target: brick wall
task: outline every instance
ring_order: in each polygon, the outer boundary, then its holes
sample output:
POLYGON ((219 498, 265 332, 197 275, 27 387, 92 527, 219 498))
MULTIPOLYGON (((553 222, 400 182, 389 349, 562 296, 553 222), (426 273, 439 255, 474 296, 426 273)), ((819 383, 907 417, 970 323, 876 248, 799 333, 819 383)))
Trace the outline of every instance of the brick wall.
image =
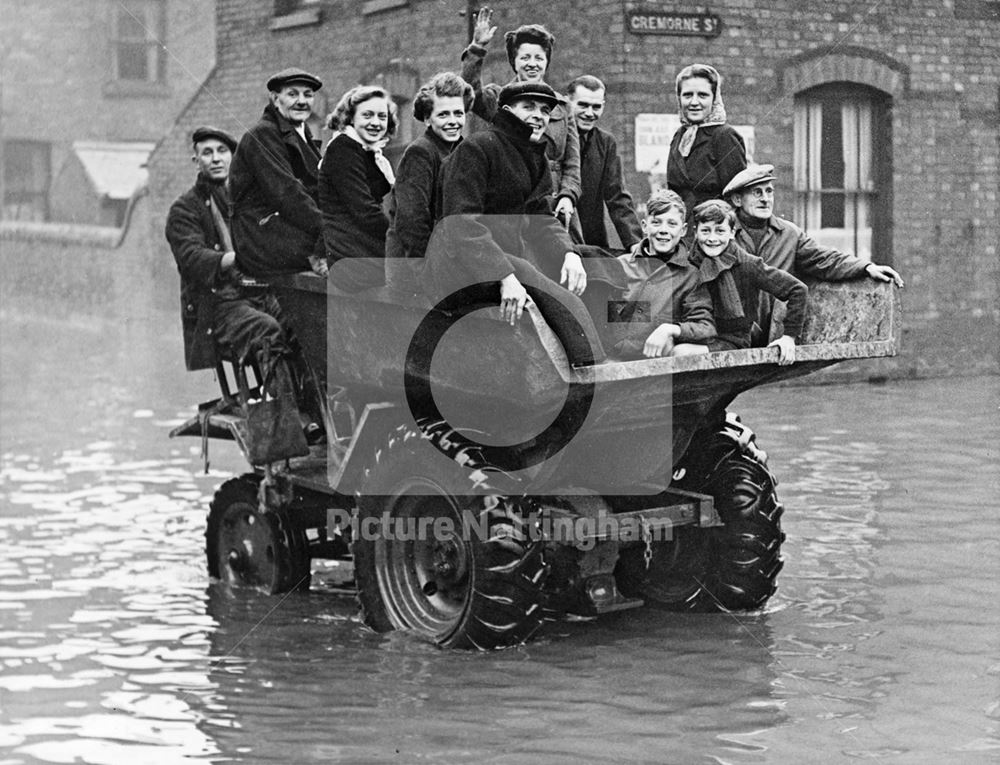
MULTIPOLYGON (((633 171, 634 115, 641 112, 676 112, 672 80, 681 67, 696 60, 714 64, 723 73, 726 104, 732 122, 756 127, 756 159, 777 165, 779 214, 792 215, 793 98, 800 89, 833 81, 859 82, 879 89, 892 96, 893 209, 894 252, 881 254, 906 276, 904 356, 892 366, 891 374, 936 374, 997 370, 999 365, 998 157, 1000 22, 993 3, 960 3, 918 0, 902 4, 815 0, 771 2, 764 8, 751 0, 730 0, 718 6, 691 6, 684 11, 714 13, 722 17, 723 33, 717 38, 638 36, 625 31, 625 9, 676 9, 675 3, 554 0, 546 4, 512 0, 497 9, 498 34, 487 62, 488 80, 504 82, 510 75, 500 40, 504 30, 528 21, 545 23, 558 38, 548 78, 558 88, 583 71, 601 76, 610 88, 604 126, 616 134, 624 151, 628 183, 636 198, 648 193, 647 178, 633 171)), ((211 121, 239 134, 256 119, 267 98, 263 83, 270 72, 294 63, 317 72, 326 82, 319 110, 327 111, 346 88, 384 69, 410 72, 420 81, 442 68, 457 68, 468 29, 463 0, 411 0, 408 6, 365 17, 355 2, 323 0, 321 24, 271 32, 272 0, 218 0, 218 66, 159 147, 151 164, 154 242, 162 242, 162 222, 169 203, 193 181, 186 136, 195 124, 211 121)), ((155 257, 160 268, 174 268, 164 245, 155 257)))

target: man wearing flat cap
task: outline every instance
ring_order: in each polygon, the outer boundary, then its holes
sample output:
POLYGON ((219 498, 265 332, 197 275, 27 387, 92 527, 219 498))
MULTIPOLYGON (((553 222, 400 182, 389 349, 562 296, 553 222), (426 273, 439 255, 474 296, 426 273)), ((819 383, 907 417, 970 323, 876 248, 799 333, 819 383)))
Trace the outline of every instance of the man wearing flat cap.
POLYGON ((279 354, 287 349, 287 338, 276 318, 279 314, 276 302, 264 291, 249 291, 244 288, 241 275, 235 265, 236 257, 229 227, 230 205, 226 184, 236 140, 227 133, 215 127, 202 126, 192 132, 193 160, 199 171, 194 186, 173 203, 168 214, 165 233, 172 250, 181 278, 182 323, 184 332, 186 366, 191 371, 215 366, 217 349, 221 349, 235 359, 258 353, 266 346, 279 354))
MULTIPOLYGON (((579 219, 574 214, 581 192, 581 162, 580 141, 573 115, 567 100, 557 93, 558 102, 552 109, 545 137, 546 153, 553 181, 552 188, 554 211, 569 229, 576 243, 584 241, 579 219)), ((527 24, 507 32, 504 36, 507 58, 514 76, 509 84, 520 82, 543 82, 553 54, 556 39, 543 25, 527 24)), ((463 51, 461 75, 474 88, 475 98, 472 109, 473 113, 487 122, 491 120, 499 107, 500 85, 496 83, 482 84, 482 74, 485 57, 497 27, 492 25, 492 9, 484 6, 476 15, 471 44, 463 51)))
POLYGON ((233 232, 238 264, 245 273, 255 277, 310 269, 310 256, 316 253, 321 240, 321 217, 317 202, 319 148, 306 123, 312 112, 315 92, 323 86, 315 75, 298 68, 288 68, 268 78, 269 101, 260 120, 241 139, 232 164, 230 187, 233 204, 233 232))
MULTIPOLYGON (((879 281, 890 281, 903 288, 903 279, 894 269, 819 244, 794 223, 774 214, 774 166, 769 164, 751 164, 732 178, 723 191, 723 196, 737 210, 738 226, 736 240, 746 251, 763 259, 768 265, 787 271, 800 278, 809 277, 825 281, 839 281, 857 278, 866 275, 879 281)), ((767 328, 770 324, 773 301, 769 295, 761 293, 759 326, 767 328)))
POLYGON ((563 343, 571 363, 586 364, 605 358, 594 324, 580 297, 587 286, 587 274, 567 232, 551 214, 552 181, 545 155, 545 133, 552 110, 559 102, 552 88, 541 82, 514 82, 504 87, 498 95, 499 107, 488 130, 473 134, 457 146, 443 168, 442 218, 429 245, 422 277, 427 292, 438 301, 470 285, 479 285, 475 301, 494 305, 499 300, 503 317, 514 325, 531 299, 563 343))

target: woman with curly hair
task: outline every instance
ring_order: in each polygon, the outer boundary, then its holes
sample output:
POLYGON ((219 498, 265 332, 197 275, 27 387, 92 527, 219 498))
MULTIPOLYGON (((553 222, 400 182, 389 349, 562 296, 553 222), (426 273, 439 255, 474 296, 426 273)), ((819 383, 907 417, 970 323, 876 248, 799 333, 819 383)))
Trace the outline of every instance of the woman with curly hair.
POLYGON ((338 132, 328 145, 320 167, 319 184, 319 206, 323 221, 323 233, 326 257, 330 264, 332 281, 340 290, 355 291, 384 283, 385 239, 389 221, 381 206, 394 181, 392 167, 381 151, 397 127, 396 106, 387 92, 379 86, 355 86, 343 95, 328 119, 328 127, 338 132))
POLYGON ((413 107, 414 117, 426 125, 426 131, 407 147, 401 158, 389 206, 390 222, 386 240, 386 266, 387 282, 392 286, 411 291, 417 291, 417 278, 434 225, 441 216, 441 165, 460 142, 468 111, 472 105, 474 94, 471 86, 454 72, 442 72, 433 77, 421 87, 414 100, 413 107))

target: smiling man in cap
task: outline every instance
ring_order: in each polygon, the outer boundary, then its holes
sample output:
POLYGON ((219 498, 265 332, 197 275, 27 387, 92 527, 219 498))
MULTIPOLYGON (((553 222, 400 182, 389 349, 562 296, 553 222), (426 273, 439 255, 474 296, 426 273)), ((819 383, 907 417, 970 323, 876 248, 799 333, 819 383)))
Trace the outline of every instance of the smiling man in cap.
POLYGON ((259 278, 278 273, 306 270, 310 268, 310 256, 316 254, 321 241, 321 218, 317 203, 319 148, 306 123, 312 112, 315 93, 323 86, 319 78, 300 68, 288 68, 271 76, 267 82, 269 101, 260 120, 241 139, 232 164, 230 186, 233 205, 233 232, 239 267, 248 274, 259 278))
MULTIPOLYGON (((819 244, 794 223, 774 214, 774 166, 770 164, 751 164, 732 178, 723 191, 723 196, 737 210, 738 226, 736 241, 748 252, 762 258, 768 265, 785 270, 800 278, 804 276, 826 281, 843 281, 866 275, 876 280, 893 282, 898 287, 903 287, 903 279, 894 269, 819 244)), ((765 329, 769 326, 773 302, 769 295, 761 294, 759 325, 765 329)))
POLYGON ((476 299, 486 304, 499 302, 504 319, 515 324, 529 301, 534 301, 565 347, 572 363, 585 364, 603 359, 604 353, 592 320, 580 296, 587 287, 587 274, 567 232, 552 215, 552 180, 545 154, 546 132, 551 113, 560 100, 550 86, 542 82, 512 82, 498 93, 499 109, 493 117, 488 130, 472 134, 454 150, 443 167, 443 218, 432 237, 422 275, 426 291, 438 300, 476 284, 476 299))

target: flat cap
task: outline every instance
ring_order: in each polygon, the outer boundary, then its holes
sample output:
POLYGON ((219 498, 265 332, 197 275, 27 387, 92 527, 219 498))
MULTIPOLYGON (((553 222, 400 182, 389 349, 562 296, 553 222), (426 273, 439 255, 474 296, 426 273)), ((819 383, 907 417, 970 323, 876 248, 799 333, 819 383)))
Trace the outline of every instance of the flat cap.
POLYGON ((523 98, 529 98, 546 102, 553 106, 559 104, 560 100, 558 96, 550 86, 543 82, 513 82, 504 86, 501 90, 498 97, 498 106, 509 105, 512 101, 523 98))
POLYGON ((218 128, 211 126, 198 126, 192 133, 191 138, 192 144, 196 144, 202 141, 215 138, 220 141, 229 148, 231 152, 235 151, 237 144, 236 139, 228 133, 218 128))
POLYGON ((727 197, 731 194, 764 182, 775 180, 774 171, 774 166, 771 164, 752 164, 733 177, 723 190, 723 197, 727 197))
POLYGON ((285 85, 296 82, 301 82, 307 84, 314 90, 320 90, 322 87, 322 81, 314 75, 302 69, 295 67, 289 67, 271 76, 267 82, 267 87, 269 91, 275 92, 281 89, 285 85))

